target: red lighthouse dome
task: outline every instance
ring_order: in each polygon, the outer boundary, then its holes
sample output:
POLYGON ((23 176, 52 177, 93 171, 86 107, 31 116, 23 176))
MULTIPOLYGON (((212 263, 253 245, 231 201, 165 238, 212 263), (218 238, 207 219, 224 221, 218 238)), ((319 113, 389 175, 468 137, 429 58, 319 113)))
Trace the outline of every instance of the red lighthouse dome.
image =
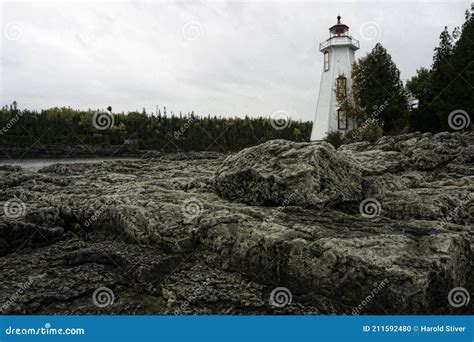
POLYGON ((330 33, 330 37, 348 35, 349 27, 346 25, 341 23, 341 16, 338 16, 337 19, 337 24, 336 24, 329 28, 330 33))

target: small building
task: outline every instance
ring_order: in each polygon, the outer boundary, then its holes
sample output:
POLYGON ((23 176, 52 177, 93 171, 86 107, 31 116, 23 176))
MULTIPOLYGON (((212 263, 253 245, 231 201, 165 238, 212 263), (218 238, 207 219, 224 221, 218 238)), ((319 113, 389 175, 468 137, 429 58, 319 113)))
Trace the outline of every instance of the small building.
POLYGON ((349 27, 341 22, 341 17, 337 16, 337 24, 329 28, 329 38, 320 44, 319 49, 323 56, 324 60, 316 111, 312 129, 311 141, 320 141, 324 139, 329 132, 338 131, 345 134, 348 130, 355 128, 353 124, 339 107, 336 97, 336 90, 343 91, 346 97, 352 88, 351 74, 352 66, 355 61, 355 51, 359 49, 359 42, 349 35, 349 27))

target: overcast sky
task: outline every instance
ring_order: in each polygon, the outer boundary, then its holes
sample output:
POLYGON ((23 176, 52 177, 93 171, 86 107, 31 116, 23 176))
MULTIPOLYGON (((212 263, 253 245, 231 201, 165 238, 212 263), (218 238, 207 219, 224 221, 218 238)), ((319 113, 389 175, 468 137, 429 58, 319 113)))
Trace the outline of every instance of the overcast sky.
POLYGON ((114 111, 146 110, 154 112, 157 105, 178 112, 194 111, 199 115, 245 116, 269 115, 276 110, 285 110, 291 113, 293 119, 312 120, 314 115, 322 66, 322 55, 318 50, 318 43, 328 38, 328 28, 335 23, 338 14, 342 15, 342 22, 350 26, 350 34, 360 41, 361 47, 355 57, 362 57, 379 41, 386 47, 401 71, 404 80, 413 76, 417 68, 430 66, 434 49, 444 25, 452 28, 464 23, 464 11, 471 7, 471 1, 452 0, 448 1, 308 1, 302 2, 284 1, 78 1, 71 3, 59 2, 2 2, 1 79, 1 105, 17 101, 21 108, 41 109, 56 106, 69 106, 80 109, 113 107, 114 111))

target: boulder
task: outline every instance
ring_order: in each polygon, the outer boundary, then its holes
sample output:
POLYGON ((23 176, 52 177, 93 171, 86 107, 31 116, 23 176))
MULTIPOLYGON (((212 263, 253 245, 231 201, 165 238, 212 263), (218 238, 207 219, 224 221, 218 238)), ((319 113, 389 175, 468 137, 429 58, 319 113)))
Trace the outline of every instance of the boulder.
POLYGON ((254 205, 265 205, 269 206, 290 205, 319 208, 346 201, 359 200, 361 195, 361 172, 358 167, 347 158, 341 157, 330 144, 298 143, 282 140, 272 140, 257 146, 245 149, 236 154, 227 157, 217 172, 215 178, 215 186, 217 193, 226 198, 240 201, 254 205))

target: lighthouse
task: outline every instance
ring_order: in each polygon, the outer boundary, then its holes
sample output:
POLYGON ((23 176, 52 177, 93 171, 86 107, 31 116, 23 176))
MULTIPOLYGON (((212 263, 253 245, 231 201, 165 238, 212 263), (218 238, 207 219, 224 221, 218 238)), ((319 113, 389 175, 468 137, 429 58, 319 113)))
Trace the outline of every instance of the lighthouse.
POLYGON ((336 91, 343 91, 343 96, 347 96, 352 89, 351 72, 352 66, 355 61, 355 51, 359 49, 359 42, 349 35, 349 27, 341 22, 341 17, 337 16, 337 24, 329 28, 329 39, 319 44, 319 49, 323 56, 323 69, 321 79, 316 111, 312 129, 311 141, 320 141, 324 139, 328 133, 338 131, 342 133, 346 133, 354 127, 353 123, 348 118, 342 109, 339 108, 336 96, 336 91))

